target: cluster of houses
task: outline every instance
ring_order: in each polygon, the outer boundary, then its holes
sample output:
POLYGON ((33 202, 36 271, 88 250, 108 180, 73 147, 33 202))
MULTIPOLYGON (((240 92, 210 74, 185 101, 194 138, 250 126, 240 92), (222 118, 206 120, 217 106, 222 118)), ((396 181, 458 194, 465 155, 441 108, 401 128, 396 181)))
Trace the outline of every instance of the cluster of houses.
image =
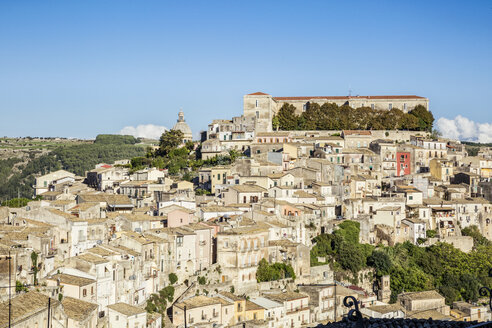
POLYGON ((477 156, 470 156, 460 142, 435 138, 424 132, 397 131, 274 131, 262 119, 267 115, 258 109, 267 97, 263 94, 245 95, 245 115, 231 120, 214 120, 203 134, 202 154, 205 159, 228 153, 232 148, 244 154, 231 164, 201 168, 193 181, 185 181, 160 169, 149 168, 134 172, 128 169, 125 161, 98 165, 83 177, 61 170, 37 177, 34 187, 41 200, 33 201, 23 208, 0 208, 0 284, 8 288, 0 288, 0 327, 41 327, 47 324, 58 327, 169 327, 224 327, 245 325, 275 328, 315 326, 320 323, 338 321, 349 313, 342 300, 348 295, 357 299, 363 315, 374 318, 431 318, 438 320, 488 321, 491 315, 485 306, 460 302, 448 306, 436 291, 401 293, 396 303, 390 304, 390 277, 385 276, 377 283, 379 290, 373 290, 375 280, 363 279, 357 286, 348 281, 336 281, 330 265, 310 266, 310 253, 314 236, 335 231, 341 222, 352 220, 360 222, 360 243, 392 245, 406 241, 423 246, 445 241, 466 252, 473 249, 473 239, 460 233, 463 228, 474 226, 488 239, 492 239, 492 150, 483 148, 477 156), (292 267, 296 277, 258 283, 256 273, 263 258, 270 264, 283 263, 292 267), (147 311, 148 300, 171 284, 175 291, 166 313, 147 311))

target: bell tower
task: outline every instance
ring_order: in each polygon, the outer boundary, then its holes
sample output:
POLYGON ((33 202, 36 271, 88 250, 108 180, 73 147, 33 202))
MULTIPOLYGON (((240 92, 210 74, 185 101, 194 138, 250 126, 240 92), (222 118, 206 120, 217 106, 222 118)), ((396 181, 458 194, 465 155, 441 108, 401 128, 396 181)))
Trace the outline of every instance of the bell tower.
POLYGON ((378 292, 378 300, 382 302, 389 303, 391 296, 390 276, 389 275, 385 275, 381 277, 380 284, 378 292))

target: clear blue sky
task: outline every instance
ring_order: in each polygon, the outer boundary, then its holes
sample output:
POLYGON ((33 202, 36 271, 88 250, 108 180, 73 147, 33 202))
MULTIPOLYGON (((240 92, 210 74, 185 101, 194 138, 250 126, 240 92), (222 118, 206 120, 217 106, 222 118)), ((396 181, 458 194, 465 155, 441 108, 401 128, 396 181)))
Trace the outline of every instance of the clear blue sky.
POLYGON ((453 117, 460 114, 478 122, 492 122, 491 92, 492 88, 492 1, 175 1, 21 1, 2 0, 0 4, 0 136, 58 136, 91 138, 100 133, 116 133, 124 127, 150 123, 170 127, 174 124, 179 108, 183 108, 188 122, 195 133, 204 128, 213 118, 229 118, 242 113, 242 95, 260 90, 278 96, 347 95, 350 87, 353 94, 367 95, 386 94, 416 94, 430 98, 430 107, 436 117, 453 117))

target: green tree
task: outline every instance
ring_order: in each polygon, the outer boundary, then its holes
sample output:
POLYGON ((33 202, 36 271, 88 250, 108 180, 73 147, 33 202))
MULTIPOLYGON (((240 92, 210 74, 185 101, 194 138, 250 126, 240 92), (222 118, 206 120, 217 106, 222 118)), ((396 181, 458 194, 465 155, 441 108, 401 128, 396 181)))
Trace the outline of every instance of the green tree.
POLYGON ((374 267, 378 276, 389 274, 392 267, 391 259, 390 258, 386 252, 378 250, 376 250, 368 257, 367 262, 368 265, 374 267))
POLYGON ((176 274, 174 273, 170 273, 168 276, 170 284, 173 285, 178 281, 178 278, 176 274))
POLYGON ((232 150, 229 150, 229 155, 231 162, 231 163, 235 162, 235 161, 241 154, 241 153, 234 149, 230 149, 232 150))
POLYGON ((272 121, 272 126, 274 130, 278 131, 280 124, 279 119, 277 115, 274 115, 272 121))
MULTIPOLYGON (((32 201, 32 199, 24 198, 14 198, 9 200, 1 202, 1 206, 5 206, 13 208, 19 208, 27 206, 28 202, 32 201)), ((37 198, 40 199, 41 197, 37 198)))
POLYGON ((426 237, 429 238, 434 238, 437 234, 438 233, 434 230, 427 230, 426 233, 426 237))
POLYGON ((402 116, 399 123, 398 129, 403 130, 411 130, 411 131, 420 129, 419 128, 419 121, 417 117, 408 113, 406 113, 402 115, 402 116))
POLYGON ((490 244, 491 243, 487 238, 482 235, 477 225, 471 225, 473 226, 466 227, 461 230, 463 236, 471 236, 473 239, 475 247, 476 246, 486 246, 490 244))
POLYGON ((15 289, 16 293, 25 292, 29 291, 28 290, 28 289, 22 282, 18 281, 16 281, 16 285, 15 289))
POLYGON ((168 130, 162 134, 160 138, 159 143, 158 155, 163 156, 164 156, 168 155, 171 151, 175 149, 182 144, 183 140, 183 134, 181 131, 177 130, 168 130))
POLYGON ((167 286, 158 292, 161 298, 165 299, 169 302, 172 302, 174 298, 174 296, 175 288, 172 286, 167 286))
POLYGON ((37 279, 38 265, 37 260, 38 262, 38 255, 34 250, 31 254, 32 267, 34 280, 34 285, 37 285, 37 279))
POLYGON ((297 130, 298 126, 298 118, 299 118, 295 113, 296 109, 294 105, 286 103, 280 108, 280 109, 276 115, 278 119, 279 125, 279 129, 282 130, 297 130))
POLYGON ((96 138, 94 142, 96 144, 105 144, 116 145, 127 144, 132 145, 140 142, 138 139, 132 136, 128 135, 115 135, 105 134, 101 134, 96 136, 96 138))
POLYGON ((315 103, 310 103, 307 105, 307 109, 301 114, 302 121, 300 118, 300 129, 305 130, 315 130, 319 129, 319 122, 321 115, 321 109, 319 104, 315 103))
POLYGON ((338 130, 345 129, 341 122, 341 112, 339 106, 334 103, 324 103, 320 108, 320 116, 317 123, 317 129, 322 130, 338 130))
POLYGON ((338 225, 338 229, 334 232, 335 235, 339 235, 349 244, 350 244, 354 245, 359 244, 360 224, 361 223, 354 221, 350 220, 346 220, 344 221, 338 225))
POLYGON ((434 119, 432 112, 427 110, 424 106, 420 105, 417 105, 414 109, 412 109, 409 113, 417 118, 419 122, 419 129, 422 131, 426 131, 431 132, 432 130, 434 119))
POLYGON ((340 247, 337 254, 337 262, 341 265, 343 269, 350 270, 354 275, 360 271, 365 265, 366 259, 363 254, 359 245, 355 245, 347 243, 348 242, 343 242, 340 247))
POLYGON ((257 281, 260 282, 273 281, 286 278, 290 278, 295 279, 296 277, 293 269, 290 264, 281 263, 277 263, 269 264, 266 259, 260 260, 256 274, 257 281))
POLYGON ((480 282, 475 275, 468 273, 463 273, 460 278, 460 293, 463 299, 468 302, 477 302, 479 295, 479 290, 481 286, 480 282))

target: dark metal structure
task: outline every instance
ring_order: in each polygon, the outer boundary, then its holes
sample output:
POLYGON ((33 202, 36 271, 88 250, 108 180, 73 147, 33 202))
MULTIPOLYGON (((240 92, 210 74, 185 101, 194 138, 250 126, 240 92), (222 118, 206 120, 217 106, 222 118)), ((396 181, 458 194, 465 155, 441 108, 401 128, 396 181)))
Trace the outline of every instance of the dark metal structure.
POLYGON ((355 297, 351 296, 346 296, 343 300, 343 305, 348 308, 354 307, 355 308, 349 310, 347 317, 350 321, 355 322, 357 328, 364 328, 365 326, 365 322, 364 322, 362 314, 359 309, 359 305, 357 300, 355 297))
MULTIPOLYGON (((483 297, 485 296, 489 296, 489 307, 492 312, 492 290, 488 287, 484 286, 479 289, 479 295, 483 297)), ((488 275, 491 279, 492 277, 492 267, 489 271, 488 275)))

